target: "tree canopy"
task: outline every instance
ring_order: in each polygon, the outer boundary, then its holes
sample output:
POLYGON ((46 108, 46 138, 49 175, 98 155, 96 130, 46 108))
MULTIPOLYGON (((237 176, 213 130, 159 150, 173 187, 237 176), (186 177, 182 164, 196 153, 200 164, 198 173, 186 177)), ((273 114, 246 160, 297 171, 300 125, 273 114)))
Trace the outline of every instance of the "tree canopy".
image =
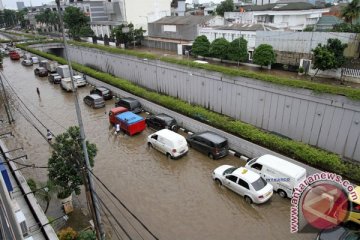
POLYGON ((358 18, 360 17, 360 0, 352 0, 347 6, 342 9, 342 16, 346 22, 350 23, 351 24, 358 18))
POLYGON ((42 25, 44 24, 47 26, 54 27, 56 30, 59 29, 59 16, 57 12, 54 12, 49 9, 47 9, 45 10, 40 12, 39 14, 35 15, 35 20, 42 25))
POLYGON ((234 61, 243 62, 247 60, 248 59, 247 42, 244 38, 236 38, 238 39, 234 39, 230 44, 228 56, 229 59, 234 61))
POLYGON ((210 55, 216 58, 220 58, 221 61, 227 58, 228 53, 230 45, 230 43, 224 38, 217 38, 219 39, 215 39, 210 45, 210 47, 209 51, 210 55))
POLYGON ((202 35, 200 36, 199 36, 195 39, 193 44, 192 47, 192 54, 196 56, 201 56, 205 57, 208 56, 209 53, 210 43, 206 36, 202 35))
POLYGON ((273 64, 276 60, 276 56, 275 51, 274 51, 272 46, 267 44, 261 44, 254 50, 253 61, 254 63, 260 65, 261 67, 273 64))
POLYGON ((341 23, 339 24, 334 25, 332 31, 337 32, 343 32, 356 33, 360 33, 360 24, 341 23))
POLYGON ((342 42, 338 39, 328 39, 327 44, 321 45, 323 44, 319 44, 316 48, 312 50, 313 54, 313 68, 317 70, 313 77, 317 74, 318 70, 322 70, 323 71, 331 69, 340 68, 345 62, 345 58, 343 54, 344 50, 347 46, 347 44, 342 44, 342 42))
POLYGON ((90 27, 89 22, 90 24, 90 19, 78 8, 76 7, 70 6, 66 8, 63 16, 65 25, 67 25, 65 27, 69 29, 70 36, 74 38, 75 39, 79 39, 80 37, 93 36, 93 32, 90 27))
MULTIPOLYGON (((58 197, 63 198, 70 196, 73 191, 77 195, 79 195, 81 191, 80 186, 83 185, 83 176, 82 169, 85 164, 85 160, 80 137, 80 128, 72 126, 65 132, 57 136, 56 136, 51 157, 49 158, 48 165, 48 174, 49 180, 59 188, 58 197)), ((96 145, 88 142, 86 142, 89 157, 90 165, 94 166, 94 159, 97 153, 97 149, 96 145)))
POLYGON ((116 27, 112 30, 111 35, 116 38, 117 45, 121 43, 126 45, 124 46, 127 46, 135 41, 136 44, 141 43, 141 39, 142 41, 144 38, 143 34, 147 31, 145 30, 143 30, 142 27, 138 29, 135 29, 133 24, 132 23, 128 24, 122 24, 116 27), (129 31, 127 32, 123 31, 126 30, 123 28, 128 28, 129 31))
POLYGON ((225 11, 226 12, 230 12, 234 10, 234 4, 233 0, 226 0, 224 1, 223 1, 218 5, 216 9, 216 13, 221 16, 224 16, 225 11))

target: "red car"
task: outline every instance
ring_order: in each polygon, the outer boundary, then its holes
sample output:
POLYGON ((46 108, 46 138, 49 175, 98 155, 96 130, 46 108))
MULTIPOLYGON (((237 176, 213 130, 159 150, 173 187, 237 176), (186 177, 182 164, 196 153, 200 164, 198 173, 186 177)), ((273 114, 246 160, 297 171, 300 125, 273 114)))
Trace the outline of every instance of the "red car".
POLYGON ((19 56, 18 52, 14 51, 10 51, 9 56, 10 54, 10 59, 13 60, 20 60, 20 54, 19 56))

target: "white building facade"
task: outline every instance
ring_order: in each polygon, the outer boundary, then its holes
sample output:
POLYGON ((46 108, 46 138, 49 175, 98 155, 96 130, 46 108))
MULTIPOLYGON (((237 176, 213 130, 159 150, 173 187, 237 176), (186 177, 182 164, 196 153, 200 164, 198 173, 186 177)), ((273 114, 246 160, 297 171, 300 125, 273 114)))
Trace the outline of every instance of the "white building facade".
POLYGON ((241 12, 226 12, 224 18, 233 22, 234 23, 260 24, 265 24, 276 28, 289 30, 296 31, 300 31, 304 29, 308 26, 312 26, 316 24, 321 17, 323 13, 329 12, 329 9, 310 9, 308 10, 300 10, 278 11, 263 11, 241 12))

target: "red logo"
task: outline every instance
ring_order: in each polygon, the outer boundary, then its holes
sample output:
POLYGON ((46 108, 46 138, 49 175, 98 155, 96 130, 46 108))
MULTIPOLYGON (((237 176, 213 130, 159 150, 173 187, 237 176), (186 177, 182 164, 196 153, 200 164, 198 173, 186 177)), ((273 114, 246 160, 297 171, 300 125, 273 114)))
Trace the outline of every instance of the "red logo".
POLYGON ((318 229, 327 229, 332 228, 336 226, 345 221, 348 216, 348 211, 349 205, 348 194, 340 186, 331 183, 317 182, 308 187, 305 192, 301 202, 302 212, 304 217, 310 225, 318 229))

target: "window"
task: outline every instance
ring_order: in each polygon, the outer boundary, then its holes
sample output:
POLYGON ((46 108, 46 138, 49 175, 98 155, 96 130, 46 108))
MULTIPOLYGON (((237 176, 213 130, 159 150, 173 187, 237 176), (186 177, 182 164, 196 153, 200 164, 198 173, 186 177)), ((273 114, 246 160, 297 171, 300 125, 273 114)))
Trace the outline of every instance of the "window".
POLYGON ((156 139, 154 140, 157 140, 158 136, 159 135, 154 135, 150 138, 156 139))
POLYGON ((163 31, 166 32, 176 32, 176 25, 163 25, 163 31))
POLYGON ((236 182, 238 178, 236 176, 232 175, 228 175, 227 177, 226 175, 226 179, 227 179, 235 183, 236 183, 236 182))
POLYGON ((264 188, 267 184, 267 183, 261 176, 259 179, 252 183, 251 184, 256 191, 258 191, 264 188))
POLYGON ((251 168, 253 168, 260 171, 262 170, 262 165, 258 163, 256 163, 252 165, 251 168))
POLYGON ((238 184, 239 185, 247 189, 249 189, 249 184, 243 180, 241 179, 239 179, 238 184))

